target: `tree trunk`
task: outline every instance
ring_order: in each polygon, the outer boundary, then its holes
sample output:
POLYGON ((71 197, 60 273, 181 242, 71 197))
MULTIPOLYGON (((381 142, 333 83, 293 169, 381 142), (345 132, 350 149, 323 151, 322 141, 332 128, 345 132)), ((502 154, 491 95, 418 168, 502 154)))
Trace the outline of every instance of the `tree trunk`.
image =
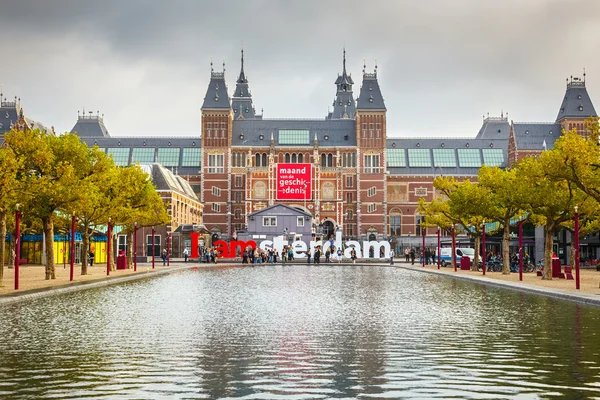
POLYGON ((574 232, 570 232, 571 236, 570 249, 569 264, 573 269, 574 271, 575 265, 575 237, 574 232))
POLYGON ((9 243, 9 268, 10 269, 14 268, 14 263, 15 257, 14 259, 15 243, 15 239, 13 235, 9 243))
POLYGON ((542 276, 542 280, 552 280, 552 266, 553 244, 553 236, 554 230, 553 225, 548 225, 544 227, 544 234, 545 238, 544 247, 544 264, 542 276))
POLYGON ((107 239, 111 241, 110 268, 111 271, 116 271, 115 256, 115 254, 118 254, 118 250, 115 245, 115 241, 113 240, 114 236, 115 235, 110 235, 112 236, 107 239))
POLYGON ((127 236, 127 248, 126 252, 127 256, 127 269, 132 269, 133 263, 132 264, 133 258, 133 233, 128 231, 127 236))
POLYGON ((477 271, 478 269, 479 263, 480 245, 480 237, 475 235, 474 240, 474 257, 473 261, 471 265, 471 271, 477 271))
POLYGON ((502 243, 502 255, 503 263, 502 274, 510 274, 510 253, 509 249, 510 243, 510 220, 509 218, 504 221, 504 227, 502 243))
POLYGON ((3 284, 4 266, 4 260, 6 248, 5 244, 6 234, 7 234, 6 229, 6 211, 2 210, 0 212, 0 286, 4 285, 3 284))
POLYGON ((56 279, 55 272, 54 247, 54 227, 52 215, 50 215, 42 218, 44 234, 45 234, 46 256, 45 280, 53 279, 56 279))
POLYGON ((81 262, 82 260, 81 267, 81 275, 88 275, 88 261, 89 241, 88 224, 84 224, 82 235, 81 262))

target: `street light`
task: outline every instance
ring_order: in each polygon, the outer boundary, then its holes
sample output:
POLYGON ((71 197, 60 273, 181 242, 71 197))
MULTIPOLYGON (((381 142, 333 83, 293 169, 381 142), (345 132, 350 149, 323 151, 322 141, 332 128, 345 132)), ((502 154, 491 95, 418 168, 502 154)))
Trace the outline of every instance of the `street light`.
POLYGON ((15 269, 15 279, 14 286, 15 290, 19 290, 19 277, 20 255, 20 227, 21 213, 19 210, 20 205, 17 202, 15 213, 15 265, 14 263, 15 269))
POLYGON ((440 268, 441 260, 440 262, 441 248, 441 233, 439 228, 438 226, 437 235, 437 267, 438 271, 440 268))
POLYGON ((70 281, 73 281, 74 277, 74 265, 75 243, 75 230, 76 218, 73 214, 71 221, 71 229, 70 248, 71 246, 70 255, 70 281))
POLYGON ((456 257, 456 239, 455 228, 453 224, 452 229, 452 262, 454 266, 454 271, 457 272, 456 257))
POLYGON ((523 228, 522 230, 523 221, 521 217, 519 220, 519 229, 518 233, 519 237, 519 280, 522 281, 523 279, 523 228))
POLYGON ((134 226, 133 249, 133 256, 134 272, 138 271, 137 270, 137 233, 138 225, 137 220, 135 223, 134 221, 134 226))
MULTIPOLYGON (((170 232, 167 236, 167 266, 170 266, 171 245, 171 236, 170 232)), ((228 214, 230 214, 229 212, 228 214)))
POLYGON ((107 258, 107 276, 111 275, 110 274, 110 262, 111 258, 112 232, 112 228, 111 217, 108 218, 107 237, 107 244, 106 248, 107 258))
POLYGON ((156 268, 155 267, 155 228, 156 227, 152 226, 151 233, 152 238, 151 242, 152 258, 152 269, 156 268))
POLYGON ((575 264, 576 286, 576 290, 580 290, 580 266, 579 243, 579 221, 578 206, 574 206, 575 212, 574 234, 575 244, 575 264))

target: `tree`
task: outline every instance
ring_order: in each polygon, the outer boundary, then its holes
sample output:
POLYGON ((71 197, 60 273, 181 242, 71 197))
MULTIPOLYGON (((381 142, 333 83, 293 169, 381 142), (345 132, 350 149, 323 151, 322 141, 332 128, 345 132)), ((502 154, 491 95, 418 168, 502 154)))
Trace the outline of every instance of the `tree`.
POLYGON ((524 214, 523 209, 526 205, 524 198, 529 188, 521 181, 517 173, 517 169, 502 169, 498 167, 490 167, 485 165, 479 170, 478 177, 478 181, 480 185, 488 190, 489 201, 494 206, 490 208, 490 219, 499 223, 499 229, 503 229, 502 250, 503 265, 502 274, 510 274, 509 254, 510 234, 511 221, 516 218, 524 214))
POLYGON ((4 267, 4 261, 6 249, 7 225, 7 214, 10 210, 14 210, 14 206, 17 201, 16 195, 19 188, 17 178, 17 173, 19 166, 18 161, 10 150, 5 147, 0 147, 0 287, 3 283, 4 267))
POLYGON ((59 211, 64 213, 71 208, 73 204, 80 201, 85 195, 81 188, 81 182, 88 172, 92 161, 88 147, 80 141, 78 136, 71 134, 59 136, 48 135, 37 130, 19 131, 13 130, 6 135, 6 143, 22 163, 20 171, 22 182, 28 187, 32 194, 27 207, 29 213, 41 219, 45 236, 45 248, 46 264, 45 275, 46 279, 55 279, 54 246, 54 221, 59 211))

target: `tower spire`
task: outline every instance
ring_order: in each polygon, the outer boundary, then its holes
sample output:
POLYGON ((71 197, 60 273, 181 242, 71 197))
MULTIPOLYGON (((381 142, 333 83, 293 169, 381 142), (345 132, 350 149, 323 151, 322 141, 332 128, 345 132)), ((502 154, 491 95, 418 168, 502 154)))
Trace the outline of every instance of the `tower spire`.
POLYGON ((344 46, 343 51, 343 75, 347 74, 346 73, 346 51, 344 46))

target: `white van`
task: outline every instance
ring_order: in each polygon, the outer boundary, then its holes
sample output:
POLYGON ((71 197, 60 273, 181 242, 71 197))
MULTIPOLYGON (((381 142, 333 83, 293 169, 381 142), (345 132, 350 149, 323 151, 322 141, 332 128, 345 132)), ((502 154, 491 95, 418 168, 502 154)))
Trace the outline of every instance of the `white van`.
MULTIPOLYGON (((472 248, 457 247, 455 250, 455 258, 457 266, 460 262, 460 258, 464 256, 469 257, 472 263, 474 259, 474 249, 472 248)), ((445 267, 451 265, 451 257, 452 247, 445 247, 441 249, 440 258, 440 262, 441 266, 445 267)), ((481 263, 481 256, 479 256, 479 260, 481 263)))

